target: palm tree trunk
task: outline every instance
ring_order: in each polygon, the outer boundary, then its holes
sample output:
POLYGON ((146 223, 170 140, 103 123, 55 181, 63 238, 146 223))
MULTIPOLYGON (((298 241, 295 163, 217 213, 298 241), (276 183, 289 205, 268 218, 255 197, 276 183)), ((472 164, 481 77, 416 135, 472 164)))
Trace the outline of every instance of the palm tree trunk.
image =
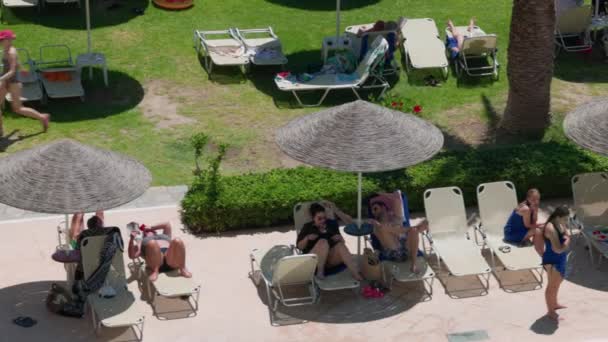
POLYGON ((507 72, 509 83, 509 91, 507 104, 501 127, 509 133, 540 137, 550 123, 550 90, 553 73, 554 59, 555 0, 513 0, 512 16, 510 28, 510 40, 508 50, 508 59, 507 72))

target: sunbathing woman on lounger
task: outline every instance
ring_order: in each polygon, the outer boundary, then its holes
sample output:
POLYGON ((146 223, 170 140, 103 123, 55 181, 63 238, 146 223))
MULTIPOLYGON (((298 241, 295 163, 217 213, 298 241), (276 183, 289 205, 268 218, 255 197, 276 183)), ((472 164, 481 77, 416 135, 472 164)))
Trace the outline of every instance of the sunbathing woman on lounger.
POLYGON ((186 255, 185 246, 182 240, 178 238, 172 238, 172 229, 170 223, 163 223, 150 227, 133 222, 129 223, 136 228, 131 231, 128 252, 131 260, 141 256, 143 257, 150 272, 149 281, 156 281, 160 272, 167 272, 178 269, 181 276, 188 278, 192 276, 186 267, 186 255), (143 239, 137 238, 143 234, 143 239), (156 233, 160 230, 163 233, 156 233))
POLYGON ((452 33, 452 37, 447 37, 447 48, 449 49, 450 53, 452 59, 456 59, 463 46, 464 42, 465 36, 471 36, 474 29, 475 23, 475 19, 471 17, 467 31, 469 33, 460 32, 453 24, 452 20, 448 20, 448 30, 452 33))
MULTIPOLYGON (((304 225, 297 238, 297 247, 305 254, 309 253, 316 254, 318 259, 317 274, 317 278, 324 279, 327 274, 334 273, 334 269, 346 266, 356 280, 363 280, 358 268, 339 231, 338 221, 327 218, 324 206, 318 203, 313 203, 310 207, 310 213, 313 220, 304 225)), ((345 223, 352 223, 353 221, 351 217, 340 210, 332 202, 327 202, 326 206, 330 209, 345 223)))
POLYGON ((373 218, 371 221, 374 227, 374 234, 378 239, 381 245, 381 257, 386 260, 397 261, 402 261, 411 260, 411 271, 415 273, 418 271, 416 267, 416 260, 418 252, 419 240, 419 235, 418 233, 428 229, 428 223, 426 220, 415 226, 411 227, 404 227, 401 218, 394 214, 390 199, 383 195, 373 196, 370 202, 373 218))
POLYGON ((540 201, 540 193, 538 189, 533 188, 527 191, 526 200, 518 205, 511 214, 504 228, 504 240, 507 242, 524 245, 529 245, 533 244, 538 254, 542 255, 544 251, 543 239, 541 229, 544 225, 537 223, 538 217, 538 212, 540 201))

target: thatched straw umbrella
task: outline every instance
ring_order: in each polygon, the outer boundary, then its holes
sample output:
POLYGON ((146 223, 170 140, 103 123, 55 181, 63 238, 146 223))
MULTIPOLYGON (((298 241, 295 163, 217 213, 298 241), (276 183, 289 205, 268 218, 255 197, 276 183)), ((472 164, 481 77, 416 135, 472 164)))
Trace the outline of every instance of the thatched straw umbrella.
POLYGON ((121 154, 85 145, 69 139, 64 139, 42 146, 16 153, 0 159, 0 203, 26 210, 45 213, 66 214, 66 228, 68 224, 68 214, 78 212, 89 212, 110 209, 132 201, 146 191, 151 181, 151 175, 147 168, 137 161, 121 154))
POLYGON ((599 98, 578 107, 567 115, 564 121, 563 125, 565 133, 570 139, 580 146, 600 154, 608 155, 608 98, 599 98))
POLYGON ((439 129, 432 124, 416 116, 393 110, 364 101, 359 100, 295 119, 277 131, 276 142, 284 153, 297 160, 311 165, 341 171, 357 172, 358 176, 357 223, 361 224, 361 187, 362 173, 379 172, 400 169, 417 164, 430 158, 442 148, 444 139, 439 129))

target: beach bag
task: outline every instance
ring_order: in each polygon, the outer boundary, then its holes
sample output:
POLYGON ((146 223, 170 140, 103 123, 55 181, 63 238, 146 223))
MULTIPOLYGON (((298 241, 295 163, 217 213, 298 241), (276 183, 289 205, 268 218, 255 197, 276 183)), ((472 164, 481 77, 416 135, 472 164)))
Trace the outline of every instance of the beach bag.
POLYGON ((71 293, 68 289, 58 284, 53 283, 46 299, 46 307, 50 312, 64 316, 81 318, 84 314, 84 305, 76 298, 71 293))
POLYGON ((382 265, 378 257, 371 248, 365 248, 363 252, 363 260, 362 267, 361 271, 365 279, 371 281, 383 281, 382 270, 382 265))

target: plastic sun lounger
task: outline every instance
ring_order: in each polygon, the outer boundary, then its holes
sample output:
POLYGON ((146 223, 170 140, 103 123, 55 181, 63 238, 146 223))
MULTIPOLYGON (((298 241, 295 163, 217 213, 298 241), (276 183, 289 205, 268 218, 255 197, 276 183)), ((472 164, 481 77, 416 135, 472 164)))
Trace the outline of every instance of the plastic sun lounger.
MULTIPOLYGON (((385 282, 387 273, 391 275, 391 279, 387 282, 390 289, 393 280, 401 282, 423 281, 424 289, 428 299, 432 298, 433 290, 433 283, 435 278, 435 274, 426 259, 425 235, 422 236, 423 248, 423 255, 419 255, 416 260, 416 264, 418 271, 416 274, 411 272, 411 260, 407 260, 403 262, 399 262, 382 260, 383 266, 383 275, 385 282)), ((398 194, 401 202, 402 216, 404 229, 410 226, 410 217, 407 196, 399 190, 392 194, 398 194)), ((381 246, 379 240, 372 234, 369 239, 373 249, 378 250, 381 246)), ((368 206, 370 216, 371 218, 371 206, 368 206)))
MULTIPOLYGON (((485 245, 490 248, 491 252, 493 269, 496 270, 495 256, 499 258, 505 269, 510 271, 527 270, 535 271, 538 276, 538 285, 535 289, 542 288, 543 278, 543 271, 541 259, 535 250, 534 246, 528 246, 524 247, 514 244, 510 244, 503 241, 504 235, 504 227, 517 203, 516 189, 513 183, 505 181, 480 184, 477 188, 477 198, 481 220, 481 224, 477 227, 477 231, 481 234, 484 239, 485 245), (502 246, 509 246, 509 252, 505 253, 500 250, 502 246)), ((497 276, 500 286, 504 289, 499 277, 497 276)))
MULTIPOLYGON (((354 279, 348 270, 344 270, 340 272, 332 275, 325 276, 325 279, 316 279, 316 283, 321 290, 328 291, 351 289, 358 289, 360 285, 359 281, 354 279)), ((306 223, 312 221, 309 211, 310 205, 315 202, 302 202, 304 203, 299 203, 294 206, 294 223, 296 231, 297 235, 306 223)), ((326 208, 326 213, 329 218, 334 218, 335 216, 332 210, 326 208)), ((315 201, 320 204, 323 201, 315 201)))
POLYGON ((249 58, 246 53, 244 44, 237 38, 232 30, 204 31, 194 30, 194 46, 198 54, 202 56, 208 73, 211 75, 214 65, 221 66, 236 66, 240 67, 242 72, 246 72, 246 68, 249 63, 249 58))
MULTIPOLYGON (((498 80, 499 76, 498 71, 499 64, 497 58, 497 36, 494 34, 486 34, 479 26, 474 26, 472 32, 468 32, 468 26, 457 26, 456 29, 460 32, 464 32, 464 37, 463 46, 455 62, 455 68, 456 72, 459 77, 465 73, 469 76, 477 77, 492 76, 493 80, 498 80)), ((451 31, 447 27, 445 31, 448 38, 453 38, 451 31)))
POLYGON ((555 42, 556 51, 555 52, 556 57, 561 49, 562 49, 568 52, 574 52, 587 50, 592 47, 592 43, 589 31, 588 29, 592 22, 592 16, 593 12, 590 5, 575 7, 564 10, 556 19, 555 42), (582 43, 580 43, 574 39, 583 37, 582 43))
POLYGON ((313 254, 306 254, 296 255, 293 247, 282 245, 277 245, 268 250, 254 249, 250 255, 251 271, 250 276, 256 285, 263 281, 266 289, 267 297, 267 303, 271 325, 276 326, 280 325, 276 322, 276 312, 279 302, 286 307, 291 307, 315 304, 319 297, 314 275, 317 265, 317 257, 313 254), (297 288, 307 288, 306 294, 301 295, 297 292, 291 296, 289 289, 297 288))
MULTIPOLYGON (((97 292, 90 294, 87 299, 87 304, 90 305, 92 320, 97 335, 102 327, 114 328, 121 327, 130 327, 134 332, 138 341, 142 341, 145 316, 137 309, 133 293, 128 290, 125 274, 125 268, 122 251, 118 249, 113 259, 111 268, 107 276, 106 281, 117 292, 116 296, 109 298, 100 297, 97 292)), ((99 265, 99 256, 105 240, 105 236, 96 236, 84 238, 81 243, 81 250, 83 270, 85 279, 89 278, 99 265)))
MULTIPOLYGON (((176 311, 166 312, 159 312, 156 303, 156 296, 168 298, 178 298, 187 302, 192 312, 187 317, 193 317, 197 315, 199 307, 199 301, 201 286, 199 283, 195 282, 194 278, 187 278, 180 276, 179 271, 175 270, 159 273, 157 280, 153 282, 148 279, 145 262, 142 258, 138 258, 134 263, 134 265, 138 271, 138 275, 141 281, 146 282, 150 301, 154 315, 159 319, 166 320, 162 314, 173 313, 176 311)), ((183 312, 181 310, 176 312, 183 312)))
POLYGON ((324 74, 316 76, 311 81, 302 82, 298 81, 294 82, 277 80, 275 77, 275 82, 280 91, 288 91, 292 93, 301 107, 313 107, 320 106, 331 90, 346 89, 351 89, 357 98, 361 99, 358 90, 380 88, 382 89, 379 97, 382 97, 389 86, 388 82, 385 80, 379 67, 384 61, 385 54, 388 49, 388 43, 382 36, 378 36, 372 44, 370 49, 353 74, 344 76, 352 76, 342 80, 339 75, 333 74, 324 74), (320 91, 324 91, 319 101, 313 105, 303 103, 298 95, 298 92, 309 91, 320 91))
POLYGON ((235 28, 234 33, 244 45, 246 49, 246 53, 251 55, 249 56, 250 62, 256 65, 285 65, 288 61, 282 51, 282 45, 278 37, 274 32, 271 27, 266 28, 256 29, 241 29, 235 28), (264 35, 264 37, 250 37, 255 35, 264 35), (264 53, 270 54, 264 57, 264 53))
POLYGON ((39 60, 35 62, 38 71, 45 91, 49 98, 66 98, 79 97, 83 102, 85 94, 81 79, 81 69, 76 67, 72 59, 71 51, 67 45, 60 44, 58 45, 46 45, 40 47, 40 56, 39 60), (64 49, 67 55, 65 59, 44 59, 44 52, 52 49, 64 49), (69 80, 49 80, 45 75, 55 72, 63 72, 69 74, 69 80))
POLYGON ((595 173, 587 173, 574 176, 571 181, 574 200, 575 214, 573 220, 581 229, 581 233, 589 249, 590 262, 594 263, 593 250, 598 252, 598 261, 597 266, 601 266, 602 257, 608 259, 608 241, 601 241, 592 233, 599 228, 608 228, 608 173, 604 172, 599 172, 595 173))
POLYGON ((43 7, 46 3, 51 4, 61 4, 76 3, 79 8, 81 7, 80 2, 79 0, 40 0, 43 7))
MULTIPOLYGON (((31 59, 28 51, 19 47, 17 50, 20 56, 25 57, 25 63, 21 64, 22 69, 20 69, 17 79, 22 83, 22 89, 21 100, 22 102, 31 101, 39 101, 44 104, 46 101, 46 97, 43 91, 42 84, 36 71, 33 60, 31 59), (22 68, 27 65, 27 70, 22 68)), ((6 101, 12 101, 10 92, 6 94, 6 101)))
MULTIPOLYGON (((433 233, 426 233, 432 248, 436 255, 439 268, 441 259, 446 266, 450 276, 476 276, 482 280, 483 291, 488 294, 491 268, 483 257, 480 249, 470 239, 468 232, 468 227, 462 191, 458 187, 430 188, 424 192, 424 203, 426 215, 429 223, 429 230, 433 233)), ((446 292, 448 292, 446 284, 446 292)))
POLYGON ((438 29, 433 19, 427 18, 421 19, 407 19, 401 30, 401 34, 403 41, 402 46, 404 54, 406 68, 409 73, 413 69, 441 69, 443 78, 447 80, 448 74, 448 68, 449 64, 445 52, 445 48, 444 44, 439 37, 438 29))

